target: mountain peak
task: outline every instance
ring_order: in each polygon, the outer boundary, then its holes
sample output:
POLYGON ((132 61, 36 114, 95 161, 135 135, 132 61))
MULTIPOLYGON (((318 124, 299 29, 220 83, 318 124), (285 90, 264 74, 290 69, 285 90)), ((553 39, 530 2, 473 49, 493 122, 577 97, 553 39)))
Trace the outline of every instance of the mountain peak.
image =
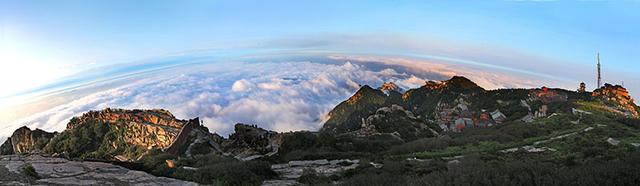
POLYGON ((382 91, 386 94, 389 95, 389 93, 395 91, 395 92, 402 93, 403 90, 399 86, 392 82, 386 82, 382 84, 378 89, 382 91))
POLYGON ((474 82, 465 77, 461 76, 453 76, 452 78, 446 81, 447 85, 452 86, 457 86, 465 89, 469 89, 482 88, 480 87, 474 82))
POLYGON ((382 96, 382 91, 375 89, 367 85, 363 85, 353 96, 349 98, 346 102, 350 105, 357 103, 360 100, 364 98, 367 98, 378 95, 378 96, 382 96))
POLYGON ((453 76, 451 79, 443 81, 428 81, 424 87, 433 90, 437 90, 446 89, 459 91, 478 90, 484 90, 483 88, 479 86, 474 82, 465 77, 461 76, 453 76))
POLYGON ((40 150, 41 147, 45 145, 48 140, 54 137, 58 133, 52 133, 46 132, 40 129, 36 129, 32 130, 25 126, 23 126, 14 131, 14 132, 0 147, 0 154, 12 154, 31 153, 29 152, 40 150))

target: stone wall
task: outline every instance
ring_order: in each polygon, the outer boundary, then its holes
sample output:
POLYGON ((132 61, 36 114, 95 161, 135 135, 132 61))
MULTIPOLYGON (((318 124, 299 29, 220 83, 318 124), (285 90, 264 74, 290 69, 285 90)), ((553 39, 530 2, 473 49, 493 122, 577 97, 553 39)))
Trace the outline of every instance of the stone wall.
POLYGON ((165 149, 165 152, 172 154, 178 154, 179 152, 180 147, 182 147, 186 143, 190 133, 192 131, 200 126, 200 122, 199 118, 195 118, 190 120, 181 128, 181 129, 178 135, 175 139, 172 144, 165 149))

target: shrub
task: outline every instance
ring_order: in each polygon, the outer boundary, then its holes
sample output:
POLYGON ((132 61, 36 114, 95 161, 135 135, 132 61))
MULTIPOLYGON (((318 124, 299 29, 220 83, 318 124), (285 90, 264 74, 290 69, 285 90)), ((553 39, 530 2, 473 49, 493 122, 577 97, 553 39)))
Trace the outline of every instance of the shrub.
POLYGON ((298 181, 302 183, 314 185, 326 183, 330 183, 331 181, 332 180, 328 177, 322 175, 318 175, 318 173, 314 170, 316 169, 307 168, 305 169, 304 169, 302 174, 298 181))
POLYGON ((416 140, 406 143, 399 145, 393 146, 387 153, 397 155, 402 154, 406 154, 414 152, 418 152, 434 150, 441 150, 447 148, 451 142, 451 138, 447 137, 439 137, 435 138, 425 138, 416 140))
POLYGON ((30 164, 26 164, 22 169, 22 171, 21 172, 26 175, 34 178, 38 179, 40 178, 34 167, 30 164))
POLYGON ((570 166, 548 162, 540 159, 531 159, 520 157, 513 160, 506 160, 499 162, 485 162, 480 159, 463 159, 460 164, 451 165, 447 168, 424 176, 419 176, 411 177, 409 185, 636 185, 640 180, 640 169, 636 168, 640 161, 640 154, 637 152, 626 154, 622 158, 604 161, 592 161, 581 164, 576 164, 573 160, 570 166))
POLYGON ((170 168, 166 165, 166 160, 172 160, 177 158, 176 156, 169 154, 162 153, 157 155, 152 156, 148 156, 142 160, 144 168, 153 174, 160 176, 170 176, 171 170, 170 172, 170 168))
POLYGON ((379 174, 371 172, 367 173, 359 174, 346 180, 343 185, 360 186, 378 186, 399 185, 407 185, 406 179, 402 175, 387 173, 383 173, 379 174))
POLYGON ((130 154, 139 155, 140 151, 123 148, 119 149, 114 149, 110 147, 111 143, 103 143, 105 140, 119 144, 118 147, 124 147, 122 138, 125 128, 118 128, 92 120, 80 125, 73 129, 65 131, 51 139, 51 141, 45 146, 44 151, 48 153, 56 153, 67 152, 71 158, 85 158, 110 159, 113 154, 121 154, 126 151, 130 154))
POLYGON ((620 117, 616 119, 616 121, 626 125, 633 128, 638 129, 640 129, 640 119, 636 118, 622 117, 620 117))
POLYGON ((283 143, 282 144, 279 149, 279 152, 284 153, 290 152, 296 150, 301 150, 310 148, 314 147, 318 145, 318 141, 316 135, 310 132, 303 131, 301 132, 295 132, 287 134, 284 135, 283 143))
POLYGON ((177 179, 193 181, 204 184, 221 185, 259 185, 265 180, 277 176, 277 174, 271 170, 271 163, 263 161, 239 161, 235 159, 221 156, 215 154, 199 155, 189 158, 172 155, 164 153, 148 155, 143 161, 145 169, 155 175, 172 177, 177 179), (177 160, 174 168, 169 168, 166 163, 165 160, 177 160), (192 167, 196 170, 180 168, 185 166, 192 167))
POLYGON ((198 167, 195 171, 183 169, 177 169, 173 176, 180 179, 193 181, 204 184, 239 185, 260 185, 263 180, 269 179, 275 177, 276 174, 270 169, 270 164, 265 162, 256 162, 250 161, 246 162, 234 161, 226 161, 210 165, 206 165, 202 167, 198 167))

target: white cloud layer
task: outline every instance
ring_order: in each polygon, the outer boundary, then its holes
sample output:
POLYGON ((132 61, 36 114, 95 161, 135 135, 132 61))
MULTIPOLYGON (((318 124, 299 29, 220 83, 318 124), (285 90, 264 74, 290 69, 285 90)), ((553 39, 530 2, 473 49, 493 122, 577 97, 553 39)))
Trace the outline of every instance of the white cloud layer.
POLYGON ((315 130, 319 129, 327 112, 340 102, 352 95, 362 85, 367 84, 376 87, 387 81, 395 82, 404 89, 420 87, 431 73, 441 76, 465 75, 486 88, 495 88, 521 86, 531 86, 537 83, 523 79, 518 79, 505 75, 456 66, 412 61, 404 59, 390 59, 386 58, 366 59, 387 66, 375 71, 367 65, 374 63, 361 63, 355 58, 333 58, 345 63, 294 62, 236 63, 230 64, 210 64, 179 70, 169 70, 148 75, 121 86, 92 94, 20 120, 2 127, 1 137, 9 136, 12 131, 26 123, 32 128, 36 127, 49 131, 62 131, 71 117, 80 115, 87 111, 108 108, 162 108, 170 110, 177 117, 183 119, 200 117, 211 131, 226 135, 233 131, 233 124, 240 122, 253 124, 276 131, 315 130))

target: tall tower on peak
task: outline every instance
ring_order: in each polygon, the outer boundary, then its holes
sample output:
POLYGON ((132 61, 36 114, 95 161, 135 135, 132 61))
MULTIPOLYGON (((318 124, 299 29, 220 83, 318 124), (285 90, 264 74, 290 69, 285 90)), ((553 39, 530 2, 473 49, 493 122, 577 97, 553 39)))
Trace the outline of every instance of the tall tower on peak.
POLYGON ((601 75, 601 71, 600 56, 598 51, 597 56, 597 88, 600 88, 602 85, 601 75))

